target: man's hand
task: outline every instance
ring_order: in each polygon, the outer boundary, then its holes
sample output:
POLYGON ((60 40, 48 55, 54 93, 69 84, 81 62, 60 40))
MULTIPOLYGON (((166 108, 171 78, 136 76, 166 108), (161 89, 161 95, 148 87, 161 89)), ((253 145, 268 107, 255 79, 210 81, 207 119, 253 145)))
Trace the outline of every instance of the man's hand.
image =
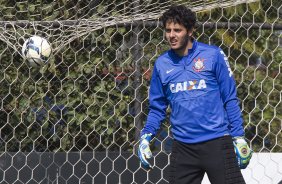
POLYGON ((252 156, 253 151, 250 149, 247 143, 243 137, 234 137, 233 140, 234 149, 236 154, 237 159, 240 169, 245 169, 249 163, 252 156))
POLYGON ((138 149, 138 155, 141 162, 144 167, 148 169, 151 169, 152 168, 151 164, 146 160, 152 157, 152 153, 149 146, 149 142, 150 142, 152 138, 151 139, 152 134, 143 134, 145 135, 141 136, 140 143, 138 149))

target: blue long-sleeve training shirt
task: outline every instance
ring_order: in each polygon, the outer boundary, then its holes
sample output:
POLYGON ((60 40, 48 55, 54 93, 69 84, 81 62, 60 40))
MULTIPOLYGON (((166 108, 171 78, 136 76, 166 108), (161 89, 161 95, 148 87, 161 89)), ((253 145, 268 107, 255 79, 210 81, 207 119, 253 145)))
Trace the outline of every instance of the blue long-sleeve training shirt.
POLYGON ((194 41, 193 46, 188 52, 187 56, 180 57, 172 50, 167 51, 158 58, 155 63, 150 84, 149 97, 149 112, 146 123, 141 134, 149 133, 156 134, 166 116, 166 110, 169 104, 171 110, 170 120, 171 126, 171 130, 174 138, 179 141, 189 143, 196 143, 209 140, 229 134, 233 137, 244 136, 243 123, 236 93, 236 84, 230 67, 227 58, 224 53, 220 48, 194 41))

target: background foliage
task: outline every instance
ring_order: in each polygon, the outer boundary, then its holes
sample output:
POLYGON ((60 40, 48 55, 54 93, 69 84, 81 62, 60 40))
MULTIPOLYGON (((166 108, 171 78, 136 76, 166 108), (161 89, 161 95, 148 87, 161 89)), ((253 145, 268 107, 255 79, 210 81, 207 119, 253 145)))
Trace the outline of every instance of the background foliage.
MULTIPOLYGON (((0 121, 1 151, 88 151, 92 150, 101 151, 107 150, 114 151, 118 150, 129 151, 133 149, 145 121, 148 110, 148 101, 147 96, 151 69, 157 56, 168 48, 163 36, 163 32, 160 24, 148 24, 144 22, 139 22, 138 26, 118 25, 104 28, 94 31, 66 45, 51 59, 49 64, 39 70, 29 67, 23 60, 20 55, 8 46, 5 42, 1 41, 0 46, 0 96, 1 102, 0 121)), ((238 5, 228 8, 218 8, 197 13, 197 18, 200 23, 196 30, 195 36, 199 41, 220 46, 228 56, 238 85, 238 96, 240 100, 245 124, 246 136, 255 151, 276 152, 282 152, 282 139, 281 124, 282 117, 281 92, 282 88, 281 71, 282 50, 280 43, 282 31, 246 28, 242 27, 225 29, 203 27, 204 23, 211 22, 241 22, 281 24, 281 14, 277 9, 281 6, 277 0, 238 5)), ((16 21, 25 20, 36 21, 90 19, 106 16, 118 15, 123 13, 132 14, 136 11, 146 10, 146 8, 132 9, 134 3, 118 1, 74 1, 30 0, 28 1, 1 1, 0 12, 2 21, 16 21)), ((170 139, 165 132, 169 129, 169 124, 166 120, 155 142, 156 149, 159 149, 160 140, 167 146, 170 139)), ((36 33, 32 28, 27 28, 25 32, 36 33)), ((160 8, 151 0, 152 5, 145 5, 160 8)), ((52 37, 47 38, 52 42, 52 37)))

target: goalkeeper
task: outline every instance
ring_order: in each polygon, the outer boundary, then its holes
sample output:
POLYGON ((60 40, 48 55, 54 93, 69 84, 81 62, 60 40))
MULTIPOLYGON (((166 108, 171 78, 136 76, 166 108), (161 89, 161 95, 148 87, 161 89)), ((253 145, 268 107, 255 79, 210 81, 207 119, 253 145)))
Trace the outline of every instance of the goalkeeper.
POLYGON ((220 48, 202 43, 192 37, 196 21, 196 14, 184 6, 180 5, 178 6, 173 6, 162 15, 161 19, 163 23, 165 33, 165 37, 171 49, 164 53, 156 60, 153 71, 151 80, 149 98, 149 112, 146 124, 142 130, 140 144, 138 148, 138 155, 143 166, 148 168, 152 167, 148 159, 152 157, 149 143, 155 135, 166 115, 166 110, 169 105, 171 109, 170 121, 171 123, 171 130, 174 138, 170 162, 170 173, 169 182, 175 184, 200 184, 206 172, 211 184, 228 184, 226 183, 240 184, 245 182, 240 170, 246 168, 251 158, 252 152, 249 147, 244 138, 243 122, 236 94, 236 84, 229 64, 226 56, 220 48))

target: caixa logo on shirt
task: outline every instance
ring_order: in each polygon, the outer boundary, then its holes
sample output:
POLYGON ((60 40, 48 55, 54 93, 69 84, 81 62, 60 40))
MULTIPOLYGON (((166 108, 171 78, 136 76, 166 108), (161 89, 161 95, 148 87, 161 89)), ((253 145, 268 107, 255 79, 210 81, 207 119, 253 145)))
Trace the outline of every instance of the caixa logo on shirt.
POLYGON ((173 83, 169 85, 171 93, 175 93, 183 91, 194 90, 202 89, 207 88, 206 81, 203 79, 199 80, 187 81, 179 83, 173 83))

